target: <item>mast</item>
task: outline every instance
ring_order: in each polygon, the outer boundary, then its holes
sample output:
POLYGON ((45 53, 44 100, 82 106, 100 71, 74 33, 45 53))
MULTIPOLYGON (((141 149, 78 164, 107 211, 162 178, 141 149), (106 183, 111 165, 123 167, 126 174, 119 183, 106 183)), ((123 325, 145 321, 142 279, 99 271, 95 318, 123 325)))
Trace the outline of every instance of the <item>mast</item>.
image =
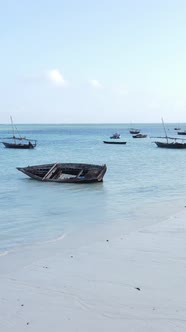
POLYGON ((166 130, 163 119, 162 117, 162 123, 165 134, 165 136, 168 144, 168 138, 166 130))
POLYGON ((17 127, 14 125, 13 120, 11 115, 10 117, 12 129, 13 135, 12 139, 13 138, 14 139, 14 143, 16 144, 16 140, 22 140, 23 139, 19 133, 17 127), (17 132, 17 136, 16 138, 16 134, 17 132))
POLYGON ((15 136, 15 130, 13 122, 12 116, 10 116, 11 123, 13 135, 14 143, 16 143, 15 136))

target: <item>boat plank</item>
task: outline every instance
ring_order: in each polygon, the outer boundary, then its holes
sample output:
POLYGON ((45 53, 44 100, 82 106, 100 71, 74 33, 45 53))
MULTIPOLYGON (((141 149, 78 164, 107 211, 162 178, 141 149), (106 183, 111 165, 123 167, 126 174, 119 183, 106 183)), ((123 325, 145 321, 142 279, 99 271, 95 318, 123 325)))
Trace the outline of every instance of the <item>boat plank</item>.
POLYGON ((49 170, 46 174, 42 179, 42 181, 43 181, 50 178, 52 175, 56 170, 58 166, 58 163, 55 163, 49 170))

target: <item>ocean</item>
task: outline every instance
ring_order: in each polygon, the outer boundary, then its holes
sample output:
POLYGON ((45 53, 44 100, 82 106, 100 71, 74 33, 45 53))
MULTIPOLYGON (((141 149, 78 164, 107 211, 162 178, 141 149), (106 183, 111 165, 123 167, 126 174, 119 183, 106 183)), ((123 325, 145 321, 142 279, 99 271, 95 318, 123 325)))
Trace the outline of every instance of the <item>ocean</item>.
MULTIPOLYGON (((140 228, 147 224, 158 222, 186 204, 186 180, 185 171, 186 150, 173 150, 157 148, 153 141, 152 136, 164 136, 162 124, 136 124, 132 126, 140 129, 142 133, 147 134, 148 138, 134 139, 129 132, 130 124, 81 124, 72 125, 62 124, 50 124, 17 125, 20 134, 37 140, 37 147, 32 150, 21 150, 7 149, 1 144, 0 151, 0 254, 25 246, 61 238, 66 234, 71 234, 75 236, 85 231, 93 233, 95 229, 99 232, 99 227, 112 230, 112 226, 122 225, 123 233, 140 228), (29 179, 26 175, 18 172, 17 167, 55 162, 76 162, 102 164, 107 164, 107 170, 103 183, 87 184, 70 184, 44 183, 29 179), (114 132, 119 132, 122 140, 126 141, 127 145, 111 145, 103 144, 103 140, 107 140, 114 132)), ((0 138, 11 136, 10 125, 0 125, 0 138)), ((165 125, 169 136, 178 136, 174 128, 176 124, 165 125)))

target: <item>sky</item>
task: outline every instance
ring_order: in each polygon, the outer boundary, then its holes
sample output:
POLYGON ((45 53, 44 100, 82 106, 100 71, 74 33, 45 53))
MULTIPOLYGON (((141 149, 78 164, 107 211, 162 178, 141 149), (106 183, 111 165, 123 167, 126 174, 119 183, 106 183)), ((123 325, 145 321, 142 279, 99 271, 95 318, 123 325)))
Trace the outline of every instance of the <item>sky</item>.
POLYGON ((34 0, 30 1, 20 0, 0 0, 0 123, 9 123, 11 114, 15 123, 138 123, 161 122, 162 116, 165 122, 173 122, 177 123, 186 122, 186 0, 180 0, 42 0, 34 0))

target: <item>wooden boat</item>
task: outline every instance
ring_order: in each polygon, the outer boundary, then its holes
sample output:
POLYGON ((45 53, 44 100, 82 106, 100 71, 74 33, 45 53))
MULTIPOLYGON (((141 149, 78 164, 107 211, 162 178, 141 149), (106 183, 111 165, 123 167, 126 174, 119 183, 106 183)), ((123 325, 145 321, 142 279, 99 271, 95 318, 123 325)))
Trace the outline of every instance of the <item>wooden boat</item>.
POLYGON ((140 134, 133 135, 133 138, 146 138, 148 136, 146 134, 142 134, 138 133, 140 134))
POLYGON ((6 147, 4 148, 21 149, 32 149, 36 147, 36 140, 30 139, 29 139, 25 137, 20 136, 17 129, 13 123, 12 117, 10 117, 11 121, 12 128, 13 134, 13 136, 11 137, 7 137, 6 140, 11 140, 8 142, 2 141, 1 143, 6 147), (15 134, 17 131, 17 137, 15 134))
POLYGON ((20 138, 22 139, 14 137, 12 138, 6 138, 8 139, 12 139, 15 141, 11 143, 9 142, 2 142, 6 148, 21 149, 32 149, 36 147, 36 142, 35 140, 31 140, 24 138, 20 138), (25 144, 23 141, 22 140, 26 141, 25 142, 25 144), (22 142, 19 142, 20 139, 22 142), (29 142, 26 142, 27 141, 29 142))
POLYGON ((182 131, 177 132, 178 135, 186 135, 186 130, 182 131))
POLYGON ((178 138, 172 137, 168 137, 167 134, 163 119, 162 118, 162 123, 165 134, 165 137, 157 137, 155 138, 160 138, 165 140, 164 142, 160 141, 156 141, 154 142, 157 146, 161 148, 176 149, 186 149, 186 142, 184 142, 185 140, 178 138))
POLYGON ((83 183, 102 182, 107 169, 105 164, 103 165, 86 164, 78 163, 55 163, 51 164, 38 165, 25 167, 17 167, 17 169, 25 174, 30 177, 36 180, 46 182, 70 183, 83 183))
POLYGON ((167 142, 161 142, 157 141, 159 142, 155 141, 154 143, 159 147, 162 148, 177 149, 186 149, 186 143, 182 142, 177 142, 176 139, 174 138, 167 137, 165 138, 169 140, 165 141, 167 142), (171 139, 172 140, 176 140, 174 141, 170 142, 170 141, 167 141, 170 140, 171 139))
POLYGON ((115 133, 109 138, 114 139, 120 139, 120 134, 119 133, 115 133))
POLYGON ((115 144, 120 145, 125 144, 128 142, 122 141, 103 141, 103 143, 108 144, 115 144))
POLYGON ((140 130, 138 129, 130 129, 129 133, 130 131, 130 134, 139 134, 140 132, 140 130))

